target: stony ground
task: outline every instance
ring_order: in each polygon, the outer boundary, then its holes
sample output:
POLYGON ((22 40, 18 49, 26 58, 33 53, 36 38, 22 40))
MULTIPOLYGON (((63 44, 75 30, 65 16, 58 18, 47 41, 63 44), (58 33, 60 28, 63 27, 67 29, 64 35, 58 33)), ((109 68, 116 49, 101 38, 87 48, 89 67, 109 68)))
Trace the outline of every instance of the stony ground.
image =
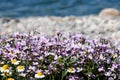
POLYGON ((35 30, 42 33, 49 34, 49 35, 54 34, 56 30, 62 31, 64 32, 68 32, 81 33, 85 35, 90 38, 98 38, 102 36, 103 37, 110 38, 116 44, 120 44, 120 17, 113 18, 111 17, 101 17, 93 15, 88 15, 90 16, 85 16, 77 17, 73 16, 61 17, 53 17, 55 16, 47 17, 37 17, 21 18, 16 19, 4 18, 0 18, 0 31, 1 35, 10 34, 12 34, 14 32, 29 32, 35 30))

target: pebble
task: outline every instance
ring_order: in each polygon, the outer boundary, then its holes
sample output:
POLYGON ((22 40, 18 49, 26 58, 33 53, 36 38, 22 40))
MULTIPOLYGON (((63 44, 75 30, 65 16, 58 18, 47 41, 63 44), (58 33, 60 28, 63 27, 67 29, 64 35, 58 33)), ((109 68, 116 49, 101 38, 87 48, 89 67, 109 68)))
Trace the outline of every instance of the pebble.
POLYGON ((120 17, 120 13, 119 10, 118 10, 114 8, 106 8, 102 10, 99 14, 99 16, 104 17, 109 17, 107 16, 116 17, 120 17))

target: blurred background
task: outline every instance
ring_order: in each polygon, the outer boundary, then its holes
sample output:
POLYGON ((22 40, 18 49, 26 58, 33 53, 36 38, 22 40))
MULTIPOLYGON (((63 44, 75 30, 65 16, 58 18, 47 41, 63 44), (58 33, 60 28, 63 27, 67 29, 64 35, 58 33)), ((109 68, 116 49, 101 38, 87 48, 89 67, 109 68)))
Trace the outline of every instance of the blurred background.
POLYGON ((69 16, 73 15, 76 16, 80 16, 92 14, 98 14, 102 9, 107 8, 115 8, 119 10, 120 10, 120 0, 0 0, 0 17, 13 17, 13 18, 17 17, 21 17, 38 16, 69 16))

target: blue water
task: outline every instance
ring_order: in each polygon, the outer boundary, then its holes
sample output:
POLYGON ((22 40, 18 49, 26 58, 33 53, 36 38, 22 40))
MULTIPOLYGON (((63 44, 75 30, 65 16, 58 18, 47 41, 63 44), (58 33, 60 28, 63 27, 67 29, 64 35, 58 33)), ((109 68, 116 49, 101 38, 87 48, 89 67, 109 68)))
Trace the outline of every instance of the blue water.
POLYGON ((21 17, 38 16, 71 16, 69 15, 79 16, 93 14, 98 14, 102 9, 107 8, 115 8, 120 10, 120 0, 0 0, 0 17, 21 17))

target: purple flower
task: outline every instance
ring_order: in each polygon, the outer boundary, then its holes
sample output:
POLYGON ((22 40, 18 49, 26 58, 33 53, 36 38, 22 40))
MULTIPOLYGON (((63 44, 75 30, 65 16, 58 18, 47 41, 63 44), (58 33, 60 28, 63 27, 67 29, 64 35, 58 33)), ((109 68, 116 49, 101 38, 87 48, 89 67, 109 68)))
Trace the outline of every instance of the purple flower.
POLYGON ((105 73, 105 76, 110 76, 111 75, 111 71, 109 71, 105 73))
POLYGON ((114 80, 114 78, 110 77, 109 76, 108 80, 114 80))
POLYGON ((60 32, 59 32, 54 35, 50 36, 39 34, 24 34, 16 33, 15 35, 11 35, 4 38, 0 38, 0 68, 5 64, 9 65, 11 70, 13 74, 12 74, 14 78, 15 79, 22 78, 19 76, 22 76, 29 80, 37 80, 34 78, 41 78, 46 77, 45 80, 49 77, 53 78, 54 75, 55 79, 58 76, 63 76, 63 79, 72 80, 86 79, 85 75, 86 76, 90 77, 91 79, 95 79, 99 76, 104 75, 103 78, 110 80, 118 79, 120 70, 119 66, 120 58, 119 54, 120 55, 119 51, 116 46, 115 46, 110 42, 107 40, 103 38, 94 40, 90 40, 79 34, 74 34, 70 33, 68 34, 64 34, 60 32), (11 60, 13 60, 14 59, 18 60, 21 62, 19 64, 25 67, 25 68, 24 72, 18 74, 17 78, 16 77, 15 65, 11 64, 11 60), (38 74, 36 70, 40 70, 38 74), (71 67, 73 68, 75 69, 71 69, 71 67))

